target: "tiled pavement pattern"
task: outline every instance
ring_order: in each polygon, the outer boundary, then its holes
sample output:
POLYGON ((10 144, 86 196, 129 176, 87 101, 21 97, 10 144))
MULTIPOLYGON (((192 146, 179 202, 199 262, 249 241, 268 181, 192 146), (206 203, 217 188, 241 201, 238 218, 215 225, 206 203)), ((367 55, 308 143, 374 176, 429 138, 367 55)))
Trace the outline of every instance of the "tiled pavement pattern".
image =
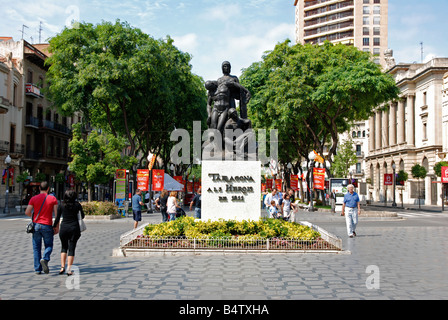
MULTIPOLYGON (((20 217, 0 218, 0 298, 4 300, 18 299, 83 300, 133 300, 142 299, 211 300, 329 299, 448 299, 448 293, 448 214, 424 219, 388 220, 360 219, 357 238, 347 239, 343 217, 320 213, 298 214, 298 220, 308 220, 343 238, 344 248, 351 254, 303 254, 261 255, 163 256, 139 258, 112 257, 112 249, 118 247, 120 235, 132 228, 132 220, 128 218, 118 220, 98 222, 87 222, 88 230, 82 235, 76 252, 75 265, 79 267, 79 289, 67 289, 67 275, 59 276, 60 241, 56 235, 49 274, 34 275, 31 237, 24 232, 27 219, 20 217), (365 283, 370 274, 365 269, 372 264, 379 268, 379 289, 368 289, 365 283)), ((160 222, 160 214, 145 214, 143 222, 160 222)))

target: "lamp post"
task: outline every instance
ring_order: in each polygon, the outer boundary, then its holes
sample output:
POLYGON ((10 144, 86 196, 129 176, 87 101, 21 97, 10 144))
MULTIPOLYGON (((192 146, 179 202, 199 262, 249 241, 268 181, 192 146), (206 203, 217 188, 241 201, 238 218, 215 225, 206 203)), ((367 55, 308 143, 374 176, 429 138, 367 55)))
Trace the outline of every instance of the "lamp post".
POLYGON ((313 202, 313 176, 314 162, 315 156, 314 151, 313 151, 309 153, 308 157, 311 163, 310 164, 311 175, 310 186, 310 202, 309 211, 312 212, 314 211, 313 202))
POLYGON ((393 198, 392 207, 397 207, 396 200, 396 175, 395 173, 396 167, 395 163, 392 164, 393 174, 393 198))
POLYGON ((9 154, 5 159, 6 168, 7 172, 6 184, 5 201, 5 207, 3 211, 4 214, 8 214, 10 213, 8 205, 9 205, 9 182, 10 176, 9 172, 10 168, 11 158, 9 154))

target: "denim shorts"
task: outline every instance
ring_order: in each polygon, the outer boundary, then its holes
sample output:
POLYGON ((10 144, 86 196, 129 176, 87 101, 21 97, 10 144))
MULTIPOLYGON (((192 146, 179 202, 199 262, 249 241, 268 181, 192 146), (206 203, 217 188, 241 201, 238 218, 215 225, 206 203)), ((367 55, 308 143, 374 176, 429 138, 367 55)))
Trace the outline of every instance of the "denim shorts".
POLYGON ((133 211, 133 220, 136 221, 140 221, 142 220, 141 215, 141 210, 138 211, 134 210, 133 211))

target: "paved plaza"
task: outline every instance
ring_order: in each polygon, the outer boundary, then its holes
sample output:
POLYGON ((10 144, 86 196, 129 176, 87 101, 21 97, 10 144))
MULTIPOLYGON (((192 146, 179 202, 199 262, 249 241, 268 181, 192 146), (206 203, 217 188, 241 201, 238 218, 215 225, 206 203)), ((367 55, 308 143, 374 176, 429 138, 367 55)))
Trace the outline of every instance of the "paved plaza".
MULTIPOLYGON (((5 300, 152 300, 272 300, 323 299, 338 300, 345 299, 380 300, 425 299, 448 299, 448 213, 428 213, 415 211, 413 216, 402 219, 393 218, 387 219, 360 218, 357 238, 350 239, 346 235, 344 218, 330 213, 299 213, 296 220, 305 220, 316 224, 343 239, 344 252, 340 254, 325 253, 287 254, 267 254, 176 256, 134 257, 112 257, 112 251, 119 246, 120 235, 132 229, 133 221, 129 218, 99 222, 87 221, 88 230, 82 234, 76 251, 75 264, 79 269, 79 278, 59 274, 60 240, 56 235, 49 274, 34 275, 31 236, 25 233, 26 216, 0 217, 0 299, 5 300)), ((157 223, 161 221, 160 213, 144 214, 143 223, 157 223)))

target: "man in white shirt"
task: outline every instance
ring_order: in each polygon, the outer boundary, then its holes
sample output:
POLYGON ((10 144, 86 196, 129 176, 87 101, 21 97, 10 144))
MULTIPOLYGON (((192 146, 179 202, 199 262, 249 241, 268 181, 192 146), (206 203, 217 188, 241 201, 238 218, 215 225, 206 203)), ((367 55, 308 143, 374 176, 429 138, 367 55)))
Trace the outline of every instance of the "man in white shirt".
POLYGON ((274 187, 272 190, 272 192, 266 195, 265 200, 265 204, 267 212, 269 213, 269 210, 271 206, 271 201, 275 201, 275 204, 277 207, 279 199, 277 192, 277 189, 274 187))

